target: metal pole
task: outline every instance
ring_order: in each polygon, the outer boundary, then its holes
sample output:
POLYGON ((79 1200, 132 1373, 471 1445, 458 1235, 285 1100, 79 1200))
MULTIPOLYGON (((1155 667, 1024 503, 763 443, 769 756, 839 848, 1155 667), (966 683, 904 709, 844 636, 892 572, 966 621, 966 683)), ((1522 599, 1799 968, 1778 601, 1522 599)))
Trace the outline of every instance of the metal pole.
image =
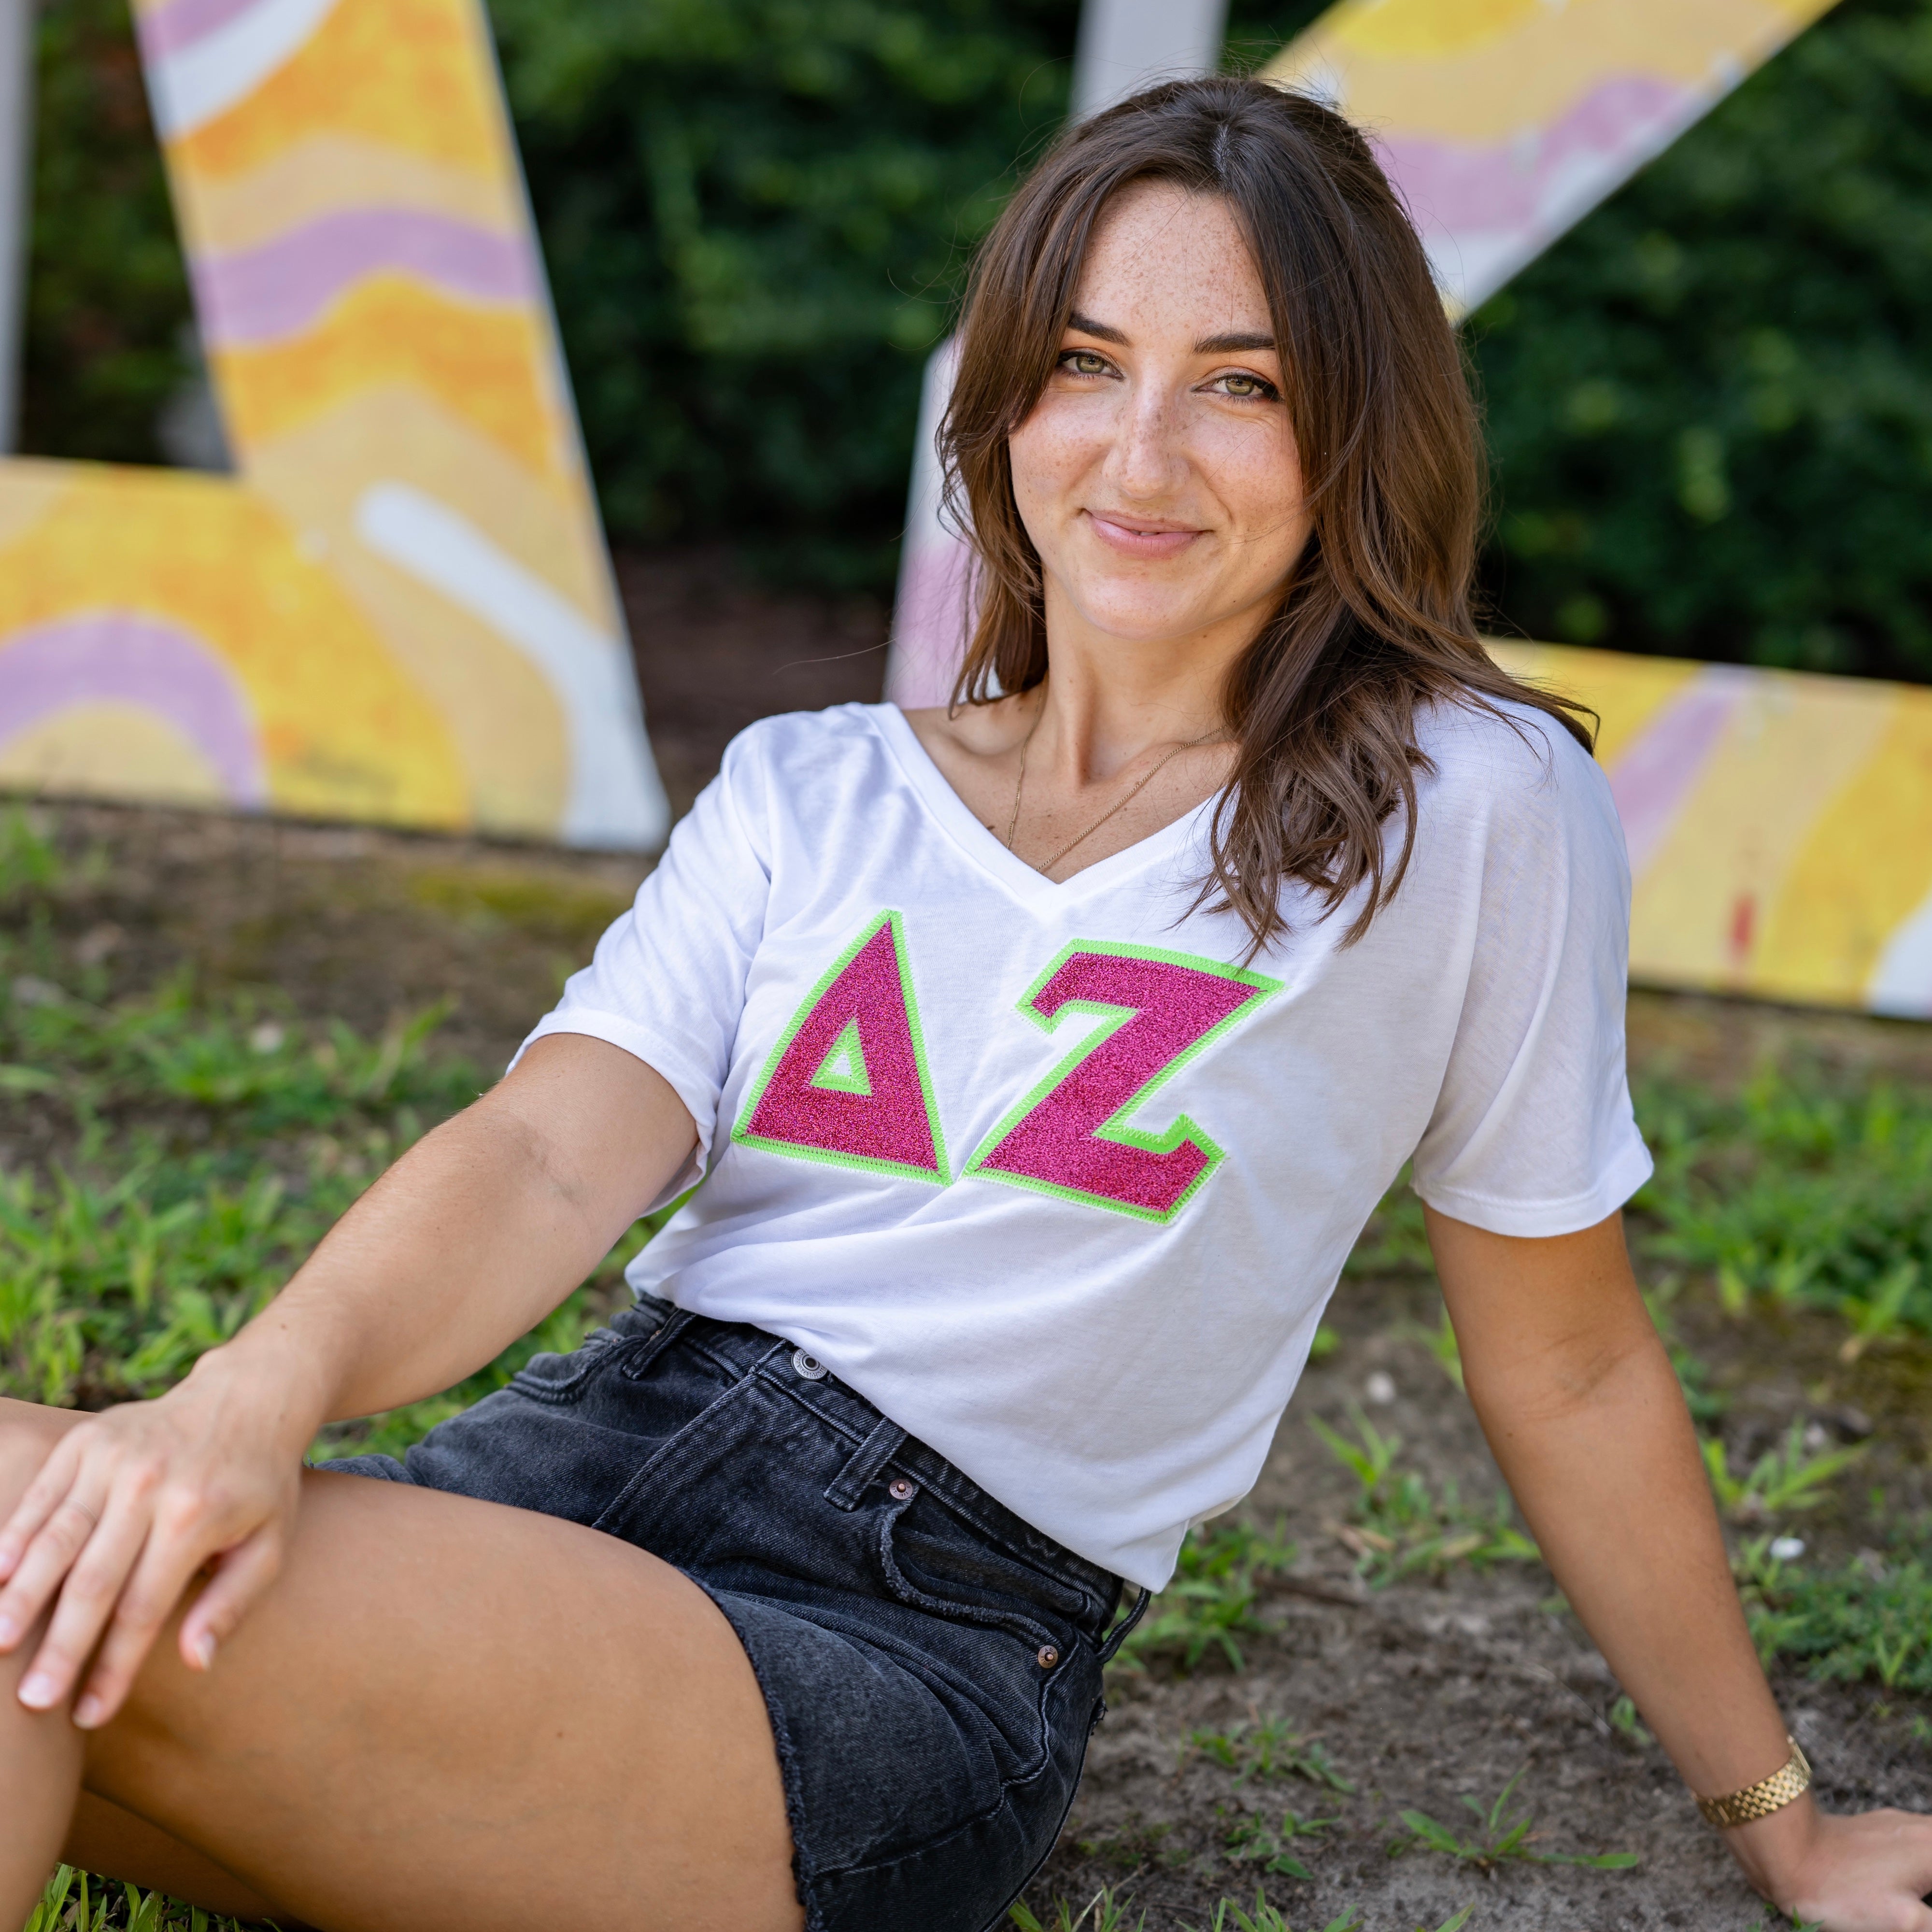
POLYGON ((1070 110, 1073 119, 1084 118, 1149 84, 1212 72, 1220 64, 1228 0, 1084 0, 1077 43, 1070 110))
POLYGON ((16 447, 30 226, 36 0, 0 0, 0 455, 16 447))
MULTIPOLYGON (((968 581, 967 548, 940 517, 941 476, 934 441, 952 383, 954 345, 950 340, 934 350, 926 370, 886 682, 887 697, 907 706, 941 703, 950 691, 964 640, 968 581)), ((1154 82, 1210 73, 1220 67, 1228 0, 1085 0, 1080 22, 1071 93, 1071 118, 1082 119, 1154 82)))

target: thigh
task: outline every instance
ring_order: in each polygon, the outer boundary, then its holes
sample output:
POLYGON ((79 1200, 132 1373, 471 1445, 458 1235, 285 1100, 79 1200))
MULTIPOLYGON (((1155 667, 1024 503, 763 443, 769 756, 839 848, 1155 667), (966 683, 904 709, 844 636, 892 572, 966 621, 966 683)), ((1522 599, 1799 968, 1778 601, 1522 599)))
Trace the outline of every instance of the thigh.
POLYGON ((274 1919, 287 1932, 297 1923, 275 1903, 244 1885, 212 1861, 150 1823, 92 1794, 83 1791, 74 1812, 61 1858, 72 1867, 164 1893, 216 1915, 244 1920, 274 1919))
POLYGON ((558 1519, 436 1492, 317 1472, 309 1475, 288 1567, 204 1677, 184 1670, 170 1645, 158 1646, 124 1712, 88 1742, 87 1787, 194 1848, 301 1918, 337 1932, 356 1928, 521 1928, 568 1916, 614 1928, 717 1924, 742 1932, 793 1932, 800 1924, 783 1792, 766 1707, 741 1645, 716 1606, 677 1570, 616 1539, 558 1519))

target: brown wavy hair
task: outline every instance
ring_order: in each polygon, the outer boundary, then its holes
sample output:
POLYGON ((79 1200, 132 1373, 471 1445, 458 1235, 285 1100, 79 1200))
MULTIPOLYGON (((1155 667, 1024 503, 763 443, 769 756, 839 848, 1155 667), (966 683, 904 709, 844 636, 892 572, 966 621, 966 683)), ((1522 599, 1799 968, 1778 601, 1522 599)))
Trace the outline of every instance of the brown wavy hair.
POLYGON ((1352 943, 1400 885, 1414 847, 1417 708, 1444 700, 1489 707, 1503 700, 1540 710, 1590 748, 1594 734, 1580 706, 1514 680, 1486 654, 1477 631, 1471 593, 1485 485, 1481 439, 1461 352, 1414 229, 1360 133, 1318 101, 1252 78, 1224 76, 1157 86, 1065 133, 1023 182, 976 256, 962 320, 958 376, 940 437, 949 512, 972 547, 972 628, 952 704, 982 704, 1037 686, 1048 670, 1041 565, 1015 503, 1008 438, 1036 404, 1057 362, 1088 245, 1110 199, 1131 183, 1156 181, 1224 200, 1244 233, 1264 291, 1286 373, 1286 397, 1307 483, 1312 533, 1272 617, 1230 669, 1221 703, 1238 759, 1212 819, 1211 868, 1194 904, 1238 913, 1258 949, 1288 930, 1279 904, 1286 880, 1314 888, 1325 918, 1366 880, 1366 903, 1345 935, 1352 943), (1403 830, 1391 858, 1382 829, 1400 808, 1403 830))

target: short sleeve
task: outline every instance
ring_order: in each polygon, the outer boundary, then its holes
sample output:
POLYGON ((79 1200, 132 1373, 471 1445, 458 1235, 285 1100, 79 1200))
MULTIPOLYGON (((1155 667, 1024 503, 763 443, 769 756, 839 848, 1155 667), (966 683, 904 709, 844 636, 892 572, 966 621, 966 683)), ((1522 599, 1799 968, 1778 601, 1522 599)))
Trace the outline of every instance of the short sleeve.
POLYGON ((1534 1238, 1574 1232, 1597 1224, 1621 1206, 1651 1173, 1652 1166, 1635 1123, 1626 1078, 1624 1024, 1630 884, 1622 830, 1603 772, 1568 734, 1539 716, 1520 734, 1489 720, 1490 770, 1470 786, 1466 834, 1480 841, 1480 898, 1464 998, 1441 1092, 1413 1161, 1414 1190, 1438 1211, 1497 1234, 1534 1238))
POLYGON ((602 934, 590 965, 569 977, 557 1006, 532 1031, 518 1056, 537 1040, 557 1034, 586 1035, 624 1048, 665 1078, 689 1111, 698 1132, 694 1159, 658 1198, 668 1201, 701 1178, 709 1156, 753 958, 763 932, 770 889, 770 844, 763 836, 764 793, 754 727, 728 747, 720 772, 675 829, 662 860, 641 885, 632 908, 602 934))

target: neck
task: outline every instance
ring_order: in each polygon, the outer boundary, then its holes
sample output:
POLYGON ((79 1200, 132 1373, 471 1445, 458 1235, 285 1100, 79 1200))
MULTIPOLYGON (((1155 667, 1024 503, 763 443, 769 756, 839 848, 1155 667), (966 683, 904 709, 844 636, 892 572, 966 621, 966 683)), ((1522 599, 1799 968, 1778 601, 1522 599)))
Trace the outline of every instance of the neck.
POLYGON ((1030 741, 1029 762, 1036 770, 1054 770, 1076 787, 1103 782, 1156 748, 1212 742, 1226 735, 1222 698, 1228 670, 1259 628, 1258 622, 1156 640, 1130 638, 1099 631, 1072 610, 1050 578, 1045 592, 1048 668, 1044 683, 1018 700, 1030 741))

